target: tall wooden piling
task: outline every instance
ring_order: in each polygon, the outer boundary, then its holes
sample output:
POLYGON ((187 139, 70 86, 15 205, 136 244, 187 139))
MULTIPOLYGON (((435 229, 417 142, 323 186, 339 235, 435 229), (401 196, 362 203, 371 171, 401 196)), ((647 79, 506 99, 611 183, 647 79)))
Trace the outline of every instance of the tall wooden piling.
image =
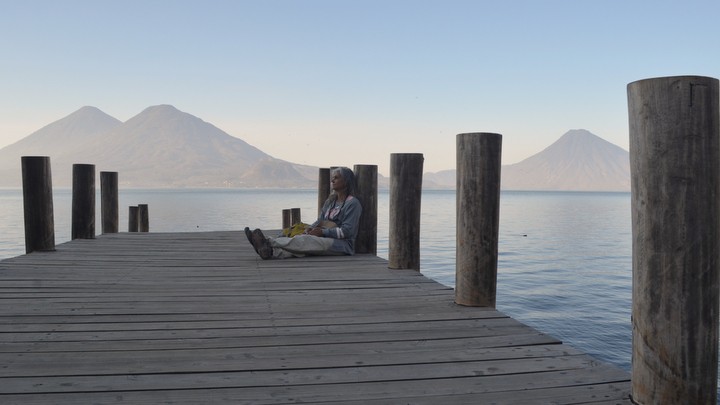
POLYGON ((355 253, 364 253, 377 254, 377 229, 378 219, 377 215, 378 209, 378 169, 377 165, 355 165, 354 169, 356 184, 355 195, 360 200, 362 207, 362 214, 360 219, 358 232, 355 243, 355 253))
POLYGON ((100 172, 101 194, 101 230, 103 234, 110 233, 115 233, 119 232, 119 225, 118 172, 100 172))
POLYGON ((128 232, 138 232, 138 206, 130 206, 129 208, 128 223, 128 232))
POLYGON ((147 204, 138 204, 138 232, 149 232, 149 212, 147 204))
POLYGON ((633 280, 632 324, 633 328, 632 385, 631 394, 634 401, 641 404, 715 404, 717 399, 719 272, 720 230, 720 147, 719 88, 717 79, 693 76, 682 76, 642 80, 628 84, 631 179, 632 194, 633 280))
POLYGON ((502 135, 493 133, 466 133, 457 135, 456 210, 456 276, 455 303, 462 305, 495 307, 496 295, 498 252, 501 156, 502 135))
POLYGON ((73 164, 72 196, 71 239, 91 239, 95 238, 95 208, 96 204, 95 197, 95 165, 91 164, 73 164))
POLYGON ((292 208, 290 209, 291 213, 291 225, 294 225, 301 222, 301 209, 299 208, 292 208))
POLYGON ((391 154, 390 171, 389 206, 389 236, 388 253, 389 269, 411 269, 420 270, 420 230, 422 179, 422 174, 424 158, 422 154, 413 153, 405 154, 391 154))
POLYGON ((292 222, 292 214, 291 209, 283 209, 282 212, 282 228, 285 229, 289 228, 293 225, 292 222))
POLYGON ((53 202, 50 158, 42 156, 23 156, 21 160, 23 191, 24 219, 26 254, 35 251, 55 251, 53 202))
POLYGON ((330 168, 319 168, 318 185, 318 215, 320 215, 322 211, 323 206, 325 202, 329 196, 330 192, 330 168))

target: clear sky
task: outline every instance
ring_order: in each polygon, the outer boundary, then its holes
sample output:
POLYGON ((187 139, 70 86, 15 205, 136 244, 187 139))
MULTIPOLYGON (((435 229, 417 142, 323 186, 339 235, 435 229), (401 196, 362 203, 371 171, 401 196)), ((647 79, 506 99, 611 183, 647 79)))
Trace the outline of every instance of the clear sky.
POLYGON ((494 132, 503 134, 503 164, 515 163, 544 149, 570 129, 584 128, 624 149, 628 149, 627 83, 657 76, 700 75, 720 78, 720 0, 651 1, 627 0, 436 0, 303 0, 288 1, 76 0, 0 0, 0 147, 4 147, 88 104, 124 121, 151 105, 169 104, 198 117, 276 157, 317 166, 378 164, 381 173, 387 174, 390 153, 424 153, 426 172, 454 168, 456 134, 466 132, 494 132))

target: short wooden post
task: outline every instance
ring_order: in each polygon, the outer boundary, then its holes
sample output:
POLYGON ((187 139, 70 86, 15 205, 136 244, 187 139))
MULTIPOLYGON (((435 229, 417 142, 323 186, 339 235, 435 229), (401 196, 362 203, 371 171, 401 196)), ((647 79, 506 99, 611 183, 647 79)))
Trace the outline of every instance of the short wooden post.
POLYGON ((496 307, 496 295, 498 252, 501 156, 502 135, 493 133, 466 133, 457 135, 456 144, 456 158, 457 162, 456 181, 456 275, 455 302, 459 305, 496 307))
POLYGON ((630 138, 632 235, 633 241, 633 301, 632 312, 633 342, 631 395, 634 402, 641 404, 717 404, 718 349, 720 222, 720 115, 718 79, 694 76, 680 76, 642 80, 628 84, 628 98, 630 138))
POLYGON ((100 172, 101 194, 101 225, 103 234, 110 233, 115 233, 119 232, 119 213, 118 190, 118 172, 100 172))
POLYGON ((291 208, 291 225, 294 225, 299 223, 302 222, 301 217, 301 209, 299 208, 291 208))
POLYGON ((354 171, 356 183, 355 193, 362 206, 362 214, 360 220, 358 232, 355 242, 355 253, 364 253, 377 254, 377 229, 378 219, 377 215, 378 207, 378 169, 377 165, 354 165, 354 171))
POLYGON ((330 168, 319 168, 318 187, 318 215, 320 215, 322 211, 323 206, 325 202, 329 196, 330 192, 330 168))
POLYGON ((138 232, 138 206, 130 206, 129 208, 128 223, 128 232, 138 232))
POLYGON ((95 208, 96 204, 95 197, 95 165, 91 164, 73 164, 72 212, 71 239, 91 239, 95 238, 95 208))
POLYGON ((138 232, 149 232, 149 213, 147 204, 138 204, 138 232))
POLYGON ((283 209, 282 212, 282 228, 285 229, 289 228, 293 225, 292 222, 292 214, 291 209, 283 209))
POLYGON ((21 161, 23 188, 24 219, 26 254, 35 251, 55 251, 53 202, 50 158, 42 156, 23 156, 21 161))
POLYGON ((422 179, 422 174, 424 159, 423 155, 415 153, 405 154, 391 153, 390 172, 389 203, 389 236, 388 253, 389 269, 409 269, 420 270, 420 230, 422 179))

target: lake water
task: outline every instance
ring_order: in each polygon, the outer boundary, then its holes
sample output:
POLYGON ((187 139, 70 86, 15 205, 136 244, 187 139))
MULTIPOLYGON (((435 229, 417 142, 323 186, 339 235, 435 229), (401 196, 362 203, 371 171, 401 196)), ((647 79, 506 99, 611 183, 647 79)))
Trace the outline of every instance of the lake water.
MULTIPOLYGON (((631 354, 631 234, 629 193, 523 192, 502 192, 501 197, 497 308, 514 318, 600 359, 629 370, 631 354)), ((251 227, 281 228, 281 209, 299 207, 306 222, 313 220, 317 209, 316 190, 124 190, 120 189, 120 231, 127 231, 127 206, 148 203, 151 232, 235 230, 251 227)), ((422 196, 421 237, 421 272, 447 286, 454 286, 455 258, 455 191, 425 191, 422 196)), ((24 238, 22 196, 21 190, 0 189, 0 259, 24 254, 24 238)), ((54 190, 56 244, 70 240, 71 190, 54 190)), ((387 259, 388 239, 388 194, 381 191, 378 201, 378 255, 387 259)), ((101 231, 98 218, 96 232, 101 231)))

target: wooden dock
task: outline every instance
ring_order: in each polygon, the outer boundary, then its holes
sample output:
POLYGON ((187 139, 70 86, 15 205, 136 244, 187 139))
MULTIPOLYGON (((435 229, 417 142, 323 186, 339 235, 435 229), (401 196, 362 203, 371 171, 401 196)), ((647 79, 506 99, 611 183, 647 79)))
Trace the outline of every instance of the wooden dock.
POLYGON ((148 404, 171 403, 285 404, 290 403, 413 404, 629 403, 629 373, 596 360, 493 309, 455 306, 453 290, 409 270, 388 270, 386 261, 371 255, 261 261, 241 232, 209 232, 201 233, 125 233, 104 235, 92 240, 77 240, 57 246, 57 252, 37 253, 0 261, 0 404, 148 404))

